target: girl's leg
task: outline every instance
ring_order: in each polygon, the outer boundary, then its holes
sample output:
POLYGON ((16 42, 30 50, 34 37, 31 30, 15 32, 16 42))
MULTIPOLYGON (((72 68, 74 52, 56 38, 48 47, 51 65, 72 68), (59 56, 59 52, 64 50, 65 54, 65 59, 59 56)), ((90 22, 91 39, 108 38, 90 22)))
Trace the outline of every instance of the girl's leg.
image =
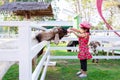
POLYGON ((83 73, 83 68, 81 64, 81 59, 80 62, 80 71, 77 72, 76 75, 79 75, 83 73))
POLYGON ((82 73, 85 74, 86 74, 87 68, 87 59, 83 60, 80 60, 82 73))
POLYGON ((87 77, 87 72, 86 74, 87 68, 87 59, 83 60, 80 60, 81 65, 82 75, 81 73, 78 77, 82 78, 87 77))
POLYGON ((79 69, 83 71, 82 60, 80 60, 80 68, 82 69, 79 69))

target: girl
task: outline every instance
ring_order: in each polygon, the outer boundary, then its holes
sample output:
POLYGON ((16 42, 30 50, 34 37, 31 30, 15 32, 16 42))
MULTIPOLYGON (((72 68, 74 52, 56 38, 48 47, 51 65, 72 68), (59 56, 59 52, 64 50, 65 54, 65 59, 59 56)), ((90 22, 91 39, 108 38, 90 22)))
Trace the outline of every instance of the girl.
POLYGON ((80 30, 72 28, 68 29, 69 34, 70 33, 74 33, 78 38, 79 46, 79 50, 78 57, 80 61, 81 66, 81 70, 78 72, 77 73, 78 77, 83 78, 83 77, 87 77, 87 60, 92 58, 92 56, 89 51, 88 45, 89 39, 89 34, 90 36, 89 30, 91 26, 87 21, 83 21, 85 22, 80 23, 80 30))

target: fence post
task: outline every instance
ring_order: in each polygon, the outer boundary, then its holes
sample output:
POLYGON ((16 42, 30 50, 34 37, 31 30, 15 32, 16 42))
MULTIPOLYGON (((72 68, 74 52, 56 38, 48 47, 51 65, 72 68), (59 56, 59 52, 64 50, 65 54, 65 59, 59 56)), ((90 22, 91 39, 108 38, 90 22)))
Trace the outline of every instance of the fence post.
POLYGON ((31 44, 30 46, 31 40, 31 31, 30 33, 31 29, 29 25, 31 23, 25 22, 24 22, 22 26, 19 27, 19 47, 20 51, 19 56, 20 54, 19 65, 19 80, 32 80, 32 62, 30 57, 31 51, 31 44))

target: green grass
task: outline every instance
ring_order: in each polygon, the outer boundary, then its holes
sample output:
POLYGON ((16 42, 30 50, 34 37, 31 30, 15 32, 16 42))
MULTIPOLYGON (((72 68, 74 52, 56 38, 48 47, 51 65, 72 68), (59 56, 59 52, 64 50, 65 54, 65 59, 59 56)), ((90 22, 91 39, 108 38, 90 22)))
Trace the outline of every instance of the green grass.
POLYGON ((57 50, 55 51, 51 51, 51 55, 58 56, 73 56, 77 55, 77 52, 68 52, 65 50, 57 50))
MULTIPOLYGON (((77 55, 77 52, 67 52, 67 50, 52 50, 51 53, 51 55, 58 56, 73 56, 77 55)), ((63 43, 61 42, 60 44, 56 45, 53 43, 51 44, 52 48, 53 46, 56 47, 54 46, 60 47, 64 47, 68 44, 67 43, 63 43)))
POLYGON ((76 76, 76 72, 78 71, 80 67, 79 66, 79 61, 77 60, 57 60, 57 66, 55 67, 49 67, 48 70, 47 75, 45 80, 120 80, 120 67, 119 69, 120 64, 120 60, 99 60, 101 61, 97 64, 92 63, 91 61, 88 61, 88 77, 83 79, 81 79, 76 76))
MULTIPOLYGON (((54 67, 49 67, 47 71, 47 74, 45 80, 120 80, 120 60, 100 60, 98 64, 92 63, 90 59, 88 62, 88 77, 83 79, 81 79, 76 76, 76 72, 79 71, 80 67, 79 60, 75 59, 76 60, 52 60, 57 62, 57 65, 54 67)), ((12 66, 8 71, 2 80, 19 80, 18 75, 19 77, 19 71, 18 73, 19 69, 18 71, 19 66, 16 64, 12 66)), ((53 55, 66 56, 66 55, 68 56, 77 55, 77 52, 68 52, 65 50, 57 50, 55 51, 51 51, 52 56, 53 55)), ((67 44, 58 44, 60 45, 56 45, 59 46, 64 46, 67 44)), ((51 44, 51 46, 56 46, 55 44, 51 44)), ((39 58, 38 61, 40 60, 39 58)))
POLYGON ((66 43, 61 42, 57 45, 53 43, 50 44, 50 46, 54 47, 58 46, 56 47, 64 47, 68 44, 66 43))
MULTIPOLYGON (((80 69, 79 64, 79 60, 75 59, 76 60, 55 60, 57 63, 58 64, 54 67, 49 67, 47 73, 45 80, 120 80, 120 60, 99 60, 101 61, 97 64, 91 62, 91 60, 88 61, 88 77, 83 79, 81 79, 76 76, 76 72, 80 69)), ((12 66, 8 71, 2 80, 19 80, 18 77, 19 73, 18 72, 18 65, 16 64, 12 66)))
POLYGON ((19 80, 19 66, 16 64, 12 66, 11 67, 5 75, 2 80, 19 80))

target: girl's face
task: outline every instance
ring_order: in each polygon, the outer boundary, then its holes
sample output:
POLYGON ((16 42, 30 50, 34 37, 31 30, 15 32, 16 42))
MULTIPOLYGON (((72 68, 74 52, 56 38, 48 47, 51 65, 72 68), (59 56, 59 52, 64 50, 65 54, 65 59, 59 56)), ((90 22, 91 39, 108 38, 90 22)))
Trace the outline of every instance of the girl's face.
POLYGON ((87 30, 81 27, 81 30, 83 33, 87 31, 87 30))

